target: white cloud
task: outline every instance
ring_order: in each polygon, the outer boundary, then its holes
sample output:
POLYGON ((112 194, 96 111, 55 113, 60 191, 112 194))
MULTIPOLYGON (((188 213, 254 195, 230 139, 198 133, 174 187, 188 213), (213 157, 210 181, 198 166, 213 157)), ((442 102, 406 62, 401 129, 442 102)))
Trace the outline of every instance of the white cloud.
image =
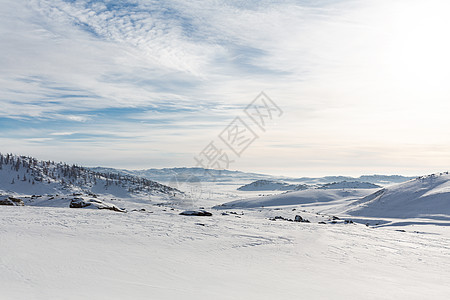
MULTIPOLYGON (((272 165, 300 172, 314 172, 314 166, 302 169, 308 162, 316 162, 317 172, 328 173, 327 164, 352 172, 357 168, 349 166, 349 157, 358 157, 358 168, 376 169, 372 162, 396 149, 403 154, 405 169, 417 148, 431 155, 433 147, 445 148, 450 122, 447 117, 449 88, 445 83, 450 65, 447 55, 449 46, 444 37, 448 23, 444 12, 448 5, 443 1, 326 1, 317 3, 294 1, 136 1, 124 6, 127 2, 103 2, 50 0, 4 1, 0 13, 0 89, 0 117, 18 126, 2 132, 1 138, 10 140, 12 134, 18 134, 23 141, 32 134, 43 141, 54 156, 84 158, 84 147, 98 147, 99 154, 91 150, 92 159, 102 161, 101 146, 109 148, 109 158, 126 153, 131 157, 126 163, 133 166, 150 152, 158 158, 159 153, 172 153, 178 165, 191 165, 192 156, 220 132, 261 90, 265 90, 286 112, 272 132, 262 136, 257 145, 235 166, 262 171, 260 161, 274 161, 272 165), (322 151, 305 150, 299 145, 309 145, 322 151), (275 144, 293 145, 280 150, 275 144), (76 139, 72 132, 87 135, 76 139), (420 17, 423 22, 418 26, 415 20, 420 17), (375 151, 367 151, 368 145, 375 151)), ((32 145, 16 140, 15 153, 36 146, 37 139, 32 145)), ((151 162, 171 165, 169 155, 162 160, 155 159, 151 162)), ((423 160, 419 160, 417 170, 427 168, 423 160)), ((393 169, 387 165, 377 171, 393 169)), ((395 160, 387 159, 393 167, 395 160)), ((439 164, 438 157, 431 164, 439 164)))
POLYGON ((50 133, 49 135, 56 136, 68 136, 78 133, 76 132, 52 132, 54 133, 50 133))
POLYGON ((65 117, 68 119, 72 121, 81 122, 85 122, 89 120, 90 118, 86 116, 74 115, 66 115, 65 117))

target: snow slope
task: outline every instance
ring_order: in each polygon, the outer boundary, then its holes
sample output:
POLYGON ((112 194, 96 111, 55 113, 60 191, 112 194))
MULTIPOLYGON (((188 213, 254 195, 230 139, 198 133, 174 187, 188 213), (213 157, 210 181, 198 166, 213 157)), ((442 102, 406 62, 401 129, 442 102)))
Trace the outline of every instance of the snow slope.
POLYGON ((408 182, 385 188, 372 194, 367 196, 351 205, 346 213, 353 216, 379 217, 388 218, 420 218, 443 219, 450 220, 450 175, 447 173, 434 174, 417 178, 408 182))
POLYGON ((334 201, 348 201, 355 200, 368 195, 374 192, 374 189, 309 189, 301 191, 287 192, 282 194, 259 197, 255 197, 246 199, 242 199, 225 203, 216 207, 217 208, 250 208, 274 206, 299 205, 302 204, 319 204, 328 203, 334 201))

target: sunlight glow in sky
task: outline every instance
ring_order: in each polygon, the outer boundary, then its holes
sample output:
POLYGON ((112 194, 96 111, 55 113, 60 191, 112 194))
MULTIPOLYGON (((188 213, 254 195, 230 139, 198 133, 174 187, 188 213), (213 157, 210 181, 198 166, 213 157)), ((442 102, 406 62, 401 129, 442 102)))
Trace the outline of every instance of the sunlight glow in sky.
POLYGON ((195 165, 194 157, 223 131, 261 91, 265 91, 284 112, 229 168, 239 170, 298 176, 371 174, 375 173, 417 175, 447 170, 450 163, 450 98, 450 77, 449 2, 441 0, 419 1, 396 0, 258 1, 174 1, 0 0, 0 151, 88 165, 138 169, 195 165))

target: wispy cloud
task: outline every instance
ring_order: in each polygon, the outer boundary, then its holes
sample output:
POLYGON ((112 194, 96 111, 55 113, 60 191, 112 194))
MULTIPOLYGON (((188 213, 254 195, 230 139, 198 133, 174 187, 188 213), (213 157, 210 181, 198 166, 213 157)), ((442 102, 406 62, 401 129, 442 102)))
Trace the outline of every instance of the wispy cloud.
MULTIPOLYGON (((193 155, 212 139, 262 90, 268 92, 286 112, 282 120, 247 152, 247 160, 241 160, 235 168, 258 169, 261 161, 274 160, 273 165, 299 172, 327 172, 325 165, 342 161, 339 165, 345 173, 349 156, 362 156, 360 166, 363 172, 365 162, 376 161, 396 145, 408 158, 414 149, 445 148, 447 141, 445 129, 450 125, 447 116, 449 87, 442 83, 450 64, 445 55, 450 46, 439 37, 448 23, 441 12, 448 5, 442 0, 418 1, 357 0, 305 1, 217 1, 213 0, 175 1, 137 0, 130 1, 44 0, 13 1, 0 0, 0 90, 0 137, 13 153, 33 150, 50 158, 103 163, 121 167, 191 165, 193 155), (418 138, 424 142, 423 148, 409 148, 418 138), (424 21, 421 29, 413 22, 419 14, 424 21), (411 29, 419 40, 410 37, 407 28, 411 29), (316 164, 318 171, 306 161, 324 162, 316 164), (377 153, 364 150, 369 144, 377 153), (118 160, 113 159, 124 155, 130 158, 118 160), (432 45, 433 52, 423 44, 432 45)), ((367 171, 393 170, 385 166, 376 169, 368 163, 367 171)), ((418 169, 427 169, 421 162, 418 169)), ((433 153, 425 149, 424 156, 433 153)))

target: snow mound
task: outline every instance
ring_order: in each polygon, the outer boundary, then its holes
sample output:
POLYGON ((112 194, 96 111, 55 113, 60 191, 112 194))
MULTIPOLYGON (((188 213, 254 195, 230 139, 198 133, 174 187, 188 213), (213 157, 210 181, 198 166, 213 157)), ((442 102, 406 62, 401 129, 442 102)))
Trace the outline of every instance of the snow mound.
POLYGON ((339 182, 336 182, 325 184, 317 188, 322 189, 368 189, 381 188, 381 186, 371 183, 367 182, 351 181, 343 181, 339 182))
POLYGON ((218 209, 223 208, 251 208, 273 206, 280 206, 295 205, 317 203, 325 203, 338 200, 348 200, 361 198, 373 192, 373 190, 365 189, 350 189, 346 190, 340 189, 308 189, 303 191, 287 192, 282 194, 244 199, 225 203, 214 208, 218 209))
POLYGON ((425 218, 450 220, 450 176, 447 171, 446 173, 442 173, 419 177, 408 182, 385 188, 367 196, 356 202, 346 211, 347 214, 355 216, 392 218, 425 218))
POLYGON ((123 209, 121 209, 114 205, 97 199, 90 199, 78 198, 78 197, 72 199, 69 206, 71 208, 83 208, 100 209, 104 209, 111 210, 119 212, 127 212, 123 209))
POLYGON ((288 184, 288 183, 269 180, 258 180, 248 184, 244 185, 238 188, 238 190, 243 191, 281 191, 302 190, 306 189, 309 187, 307 185, 299 184, 288 184))

